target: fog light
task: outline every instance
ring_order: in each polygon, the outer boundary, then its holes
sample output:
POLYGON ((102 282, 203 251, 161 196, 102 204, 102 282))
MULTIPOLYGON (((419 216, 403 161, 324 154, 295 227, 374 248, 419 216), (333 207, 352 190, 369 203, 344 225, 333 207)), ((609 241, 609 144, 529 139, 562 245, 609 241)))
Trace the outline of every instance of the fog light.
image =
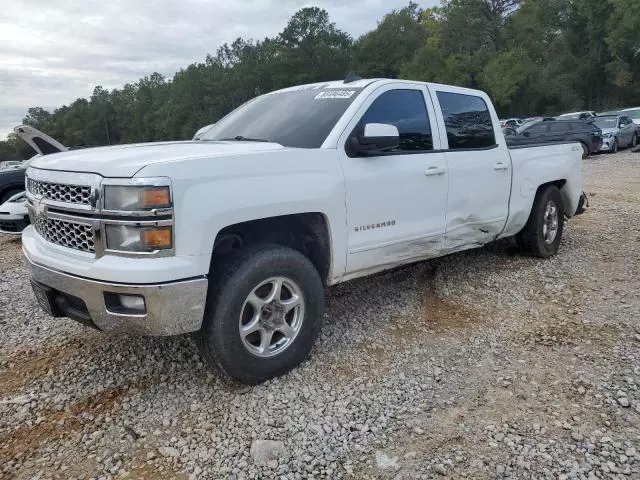
POLYGON ((146 313, 146 306, 144 297, 140 295, 117 294, 105 292, 104 296, 105 298, 105 304, 109 312, 119 314, 140 315, 146 313))
POLYGON ((129 309, 138 311, 144 314, 145 310, 145 304, 144 297, 135 295, 118 295, 120 303, 123 307, 129 309))

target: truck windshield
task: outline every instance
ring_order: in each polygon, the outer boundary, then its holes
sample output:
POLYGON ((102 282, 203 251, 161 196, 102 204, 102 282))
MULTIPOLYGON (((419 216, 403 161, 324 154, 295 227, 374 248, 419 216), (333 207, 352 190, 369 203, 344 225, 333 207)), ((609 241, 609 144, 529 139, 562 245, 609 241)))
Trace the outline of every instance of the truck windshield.
POLYGON ((319 148, 348 107, 362 90, 361 88, 350 88, 346 85, 339 89, 333 88, 329 89, 313 88, 270 93, 253 99, 227 115, 201 137, 202 141, 225 140, 252 141, 264 141, 277 143, 286 147, 307 148, 319 148))

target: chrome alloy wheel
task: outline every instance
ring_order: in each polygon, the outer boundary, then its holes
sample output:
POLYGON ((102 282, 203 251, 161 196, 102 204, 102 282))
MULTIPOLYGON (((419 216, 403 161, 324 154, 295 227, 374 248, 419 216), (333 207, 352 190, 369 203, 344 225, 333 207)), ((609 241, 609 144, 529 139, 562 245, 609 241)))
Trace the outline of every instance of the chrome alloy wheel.
POLYGON ((239 320, 239 332, 244 347, 252 354, 256 356, 266 358, 275 356, 281 353, 290 346, 300 331, 303 323, 305 311, 305 300, 300 288, 293 280, 283 277, 273 277, 266 280, 253 289, 246 299, 242 307, 239 320))
POLYGON ((553 201, 549 201, 546 205, 544 214, 543 223, 543 236, 544 242, 548 245, 553 243, 556 237, 558 230, 558 224, 559 220, 558 215, 558 209, 553 201))

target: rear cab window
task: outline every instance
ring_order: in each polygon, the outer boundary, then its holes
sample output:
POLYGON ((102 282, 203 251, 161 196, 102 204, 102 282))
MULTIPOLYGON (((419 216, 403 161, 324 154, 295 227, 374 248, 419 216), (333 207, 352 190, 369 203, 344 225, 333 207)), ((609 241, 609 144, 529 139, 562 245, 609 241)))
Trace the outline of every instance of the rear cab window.
POLYGON ((450 150, 486 149, 496 147, 494 127, 489 109, 484 99, 476 95, 436 91, 437 96, 443 116, 450 150))

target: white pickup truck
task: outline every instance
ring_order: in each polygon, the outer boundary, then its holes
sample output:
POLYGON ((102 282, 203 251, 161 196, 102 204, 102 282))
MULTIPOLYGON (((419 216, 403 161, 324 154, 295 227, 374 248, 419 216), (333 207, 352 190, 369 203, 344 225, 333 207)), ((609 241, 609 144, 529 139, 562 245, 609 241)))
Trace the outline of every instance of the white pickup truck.
POLYGON ((411 81, 358 79, 299 86, 261 95, 228 114, 196 141, 126 145, 54 154, 34 160, 27 172, 26 188, 32 225, 23 232, 23 250, 31 269, 34 291, 41 306, 54 316, 66 316, 107 332, 119 331, 150 335, 171 335, 195 332, 204 358, 235 379, 252 385, 281 374, 299 364, 309 353, 323 320, 324 287, 406 264, 478 247, 497 239, 515 236, 524 252, 546 258, 558 252, 565 218, 578 212, 582 189, 580 144, 561 144, 508 149, 492 104, 486 93, 463 88, 411 81))

